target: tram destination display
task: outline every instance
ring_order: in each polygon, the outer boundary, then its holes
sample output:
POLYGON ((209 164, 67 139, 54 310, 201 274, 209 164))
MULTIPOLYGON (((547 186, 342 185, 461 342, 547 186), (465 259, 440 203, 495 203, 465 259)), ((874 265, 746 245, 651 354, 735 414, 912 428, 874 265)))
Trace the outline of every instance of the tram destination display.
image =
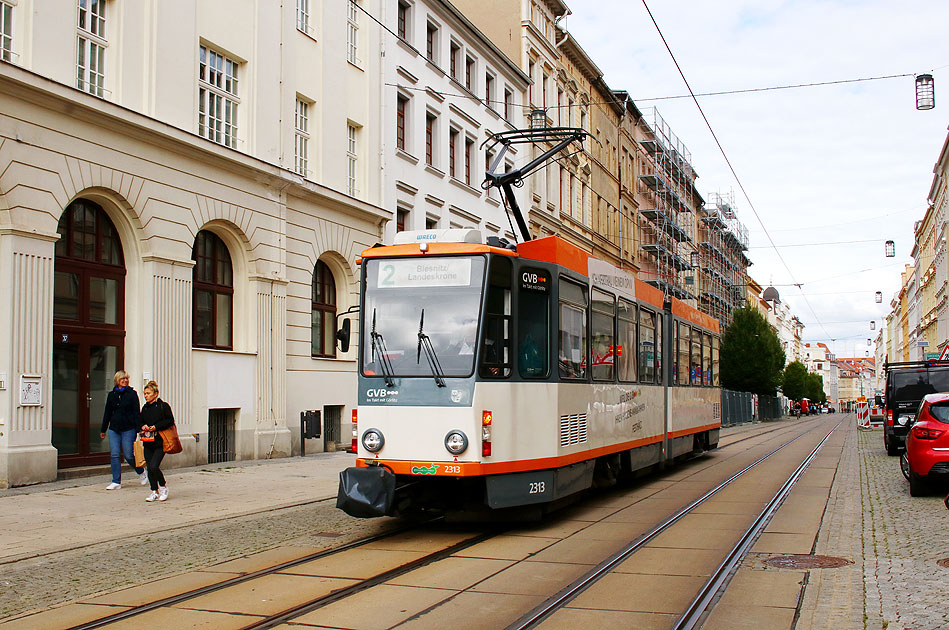
POLYGON ((411 259, 405 260, 388 260, 378 266, 377 287, 382 288, 440 287, 459 286, 469 286, 471 279, 471 258, 434 258, 426 260, 411 259))

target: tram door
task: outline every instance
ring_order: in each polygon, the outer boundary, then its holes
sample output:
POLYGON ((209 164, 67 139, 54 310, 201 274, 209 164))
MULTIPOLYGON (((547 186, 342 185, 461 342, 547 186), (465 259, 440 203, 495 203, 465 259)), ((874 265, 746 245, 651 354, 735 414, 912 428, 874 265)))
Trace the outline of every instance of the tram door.
POLYGON ((59 225, 60 239, 57 243, 54 279, 54 300, 52 384, 52 445, 58 449, 59 467, 99 464, 109 462, 108 441, 99 437, 105 401, 114 384, 113 375, 124 366, 124 291, 125 269, 120 244, 115 228, 101 207, 91 201, 81 199, 72 203, 65 211, 59 225))

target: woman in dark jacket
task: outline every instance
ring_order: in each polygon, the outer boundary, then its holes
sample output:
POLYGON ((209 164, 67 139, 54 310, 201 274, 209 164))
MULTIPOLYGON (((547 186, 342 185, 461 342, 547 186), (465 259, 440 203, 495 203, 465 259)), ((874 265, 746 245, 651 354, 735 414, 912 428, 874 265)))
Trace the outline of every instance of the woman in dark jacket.
POLYGON ((114 389, 109 392, 104 411, 100 434, 100 438, 104 439, 108 431, 111 460, 112 481, 105 489, 110 490, 121 489, 121 463, 122 457, 139 475, 140 484, 144 485, 148 482, 145 469, 136 467, 134 457, 133 444, 141 423, 140 418, 139 400, 136 392, 129 385, 129 375, 123 369, 114 374, 114 389))
POLYGON ((160 465, 165 453, 161 436, 158 431, 170 428, 174 423, 174 418, 170 406, 158 397, 159 391, 157 383, 151 380, 144 388, 144 395, 146 402, 141 411, 144 453, 147 467, 147 476, 152 492, 145 498, 148 502, 168 500, 168 490, 164 476, 160 469, 160 465), (151 436, 154 440, 146 440, 151 436))

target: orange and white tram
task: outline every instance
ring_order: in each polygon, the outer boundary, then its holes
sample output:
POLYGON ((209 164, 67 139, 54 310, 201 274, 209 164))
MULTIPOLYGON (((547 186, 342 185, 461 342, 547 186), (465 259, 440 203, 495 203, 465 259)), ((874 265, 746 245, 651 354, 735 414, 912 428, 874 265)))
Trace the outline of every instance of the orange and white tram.
POLYGON ((353 413, 356 466, 341 472, 338 506, 353 516, 367 517, 429 509, 463 510, 549 504, 590 487, 611 483, 624 474, 717 446, 721 424, 718 361, 720 330, 718 321, 601 260, 554 236, 511 245, 471 230, 400 232, 395 245, 374 247, 362 253, 358 393, 358 407, 353 413))

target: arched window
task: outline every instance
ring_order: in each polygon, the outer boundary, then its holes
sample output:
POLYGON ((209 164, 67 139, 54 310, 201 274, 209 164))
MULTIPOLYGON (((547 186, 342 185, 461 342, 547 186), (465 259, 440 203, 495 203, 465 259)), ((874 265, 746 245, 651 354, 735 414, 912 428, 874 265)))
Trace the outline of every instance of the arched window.
POLYGON ((313 357, 336 357, 335 336, 336 304, 336 290, 334 278, 328 266, 323 261, 317 261, 314 271, 312 285, 311 353, 313 357))
POLYGON ((197 235, 192 255, 195 264, 193 272, 193 346, 198 347, 229 350, 233 348, 232 334, 233 310, 233 277, 231 260, 227 247, 219 237, 210 231, 202 230, 197 235))

